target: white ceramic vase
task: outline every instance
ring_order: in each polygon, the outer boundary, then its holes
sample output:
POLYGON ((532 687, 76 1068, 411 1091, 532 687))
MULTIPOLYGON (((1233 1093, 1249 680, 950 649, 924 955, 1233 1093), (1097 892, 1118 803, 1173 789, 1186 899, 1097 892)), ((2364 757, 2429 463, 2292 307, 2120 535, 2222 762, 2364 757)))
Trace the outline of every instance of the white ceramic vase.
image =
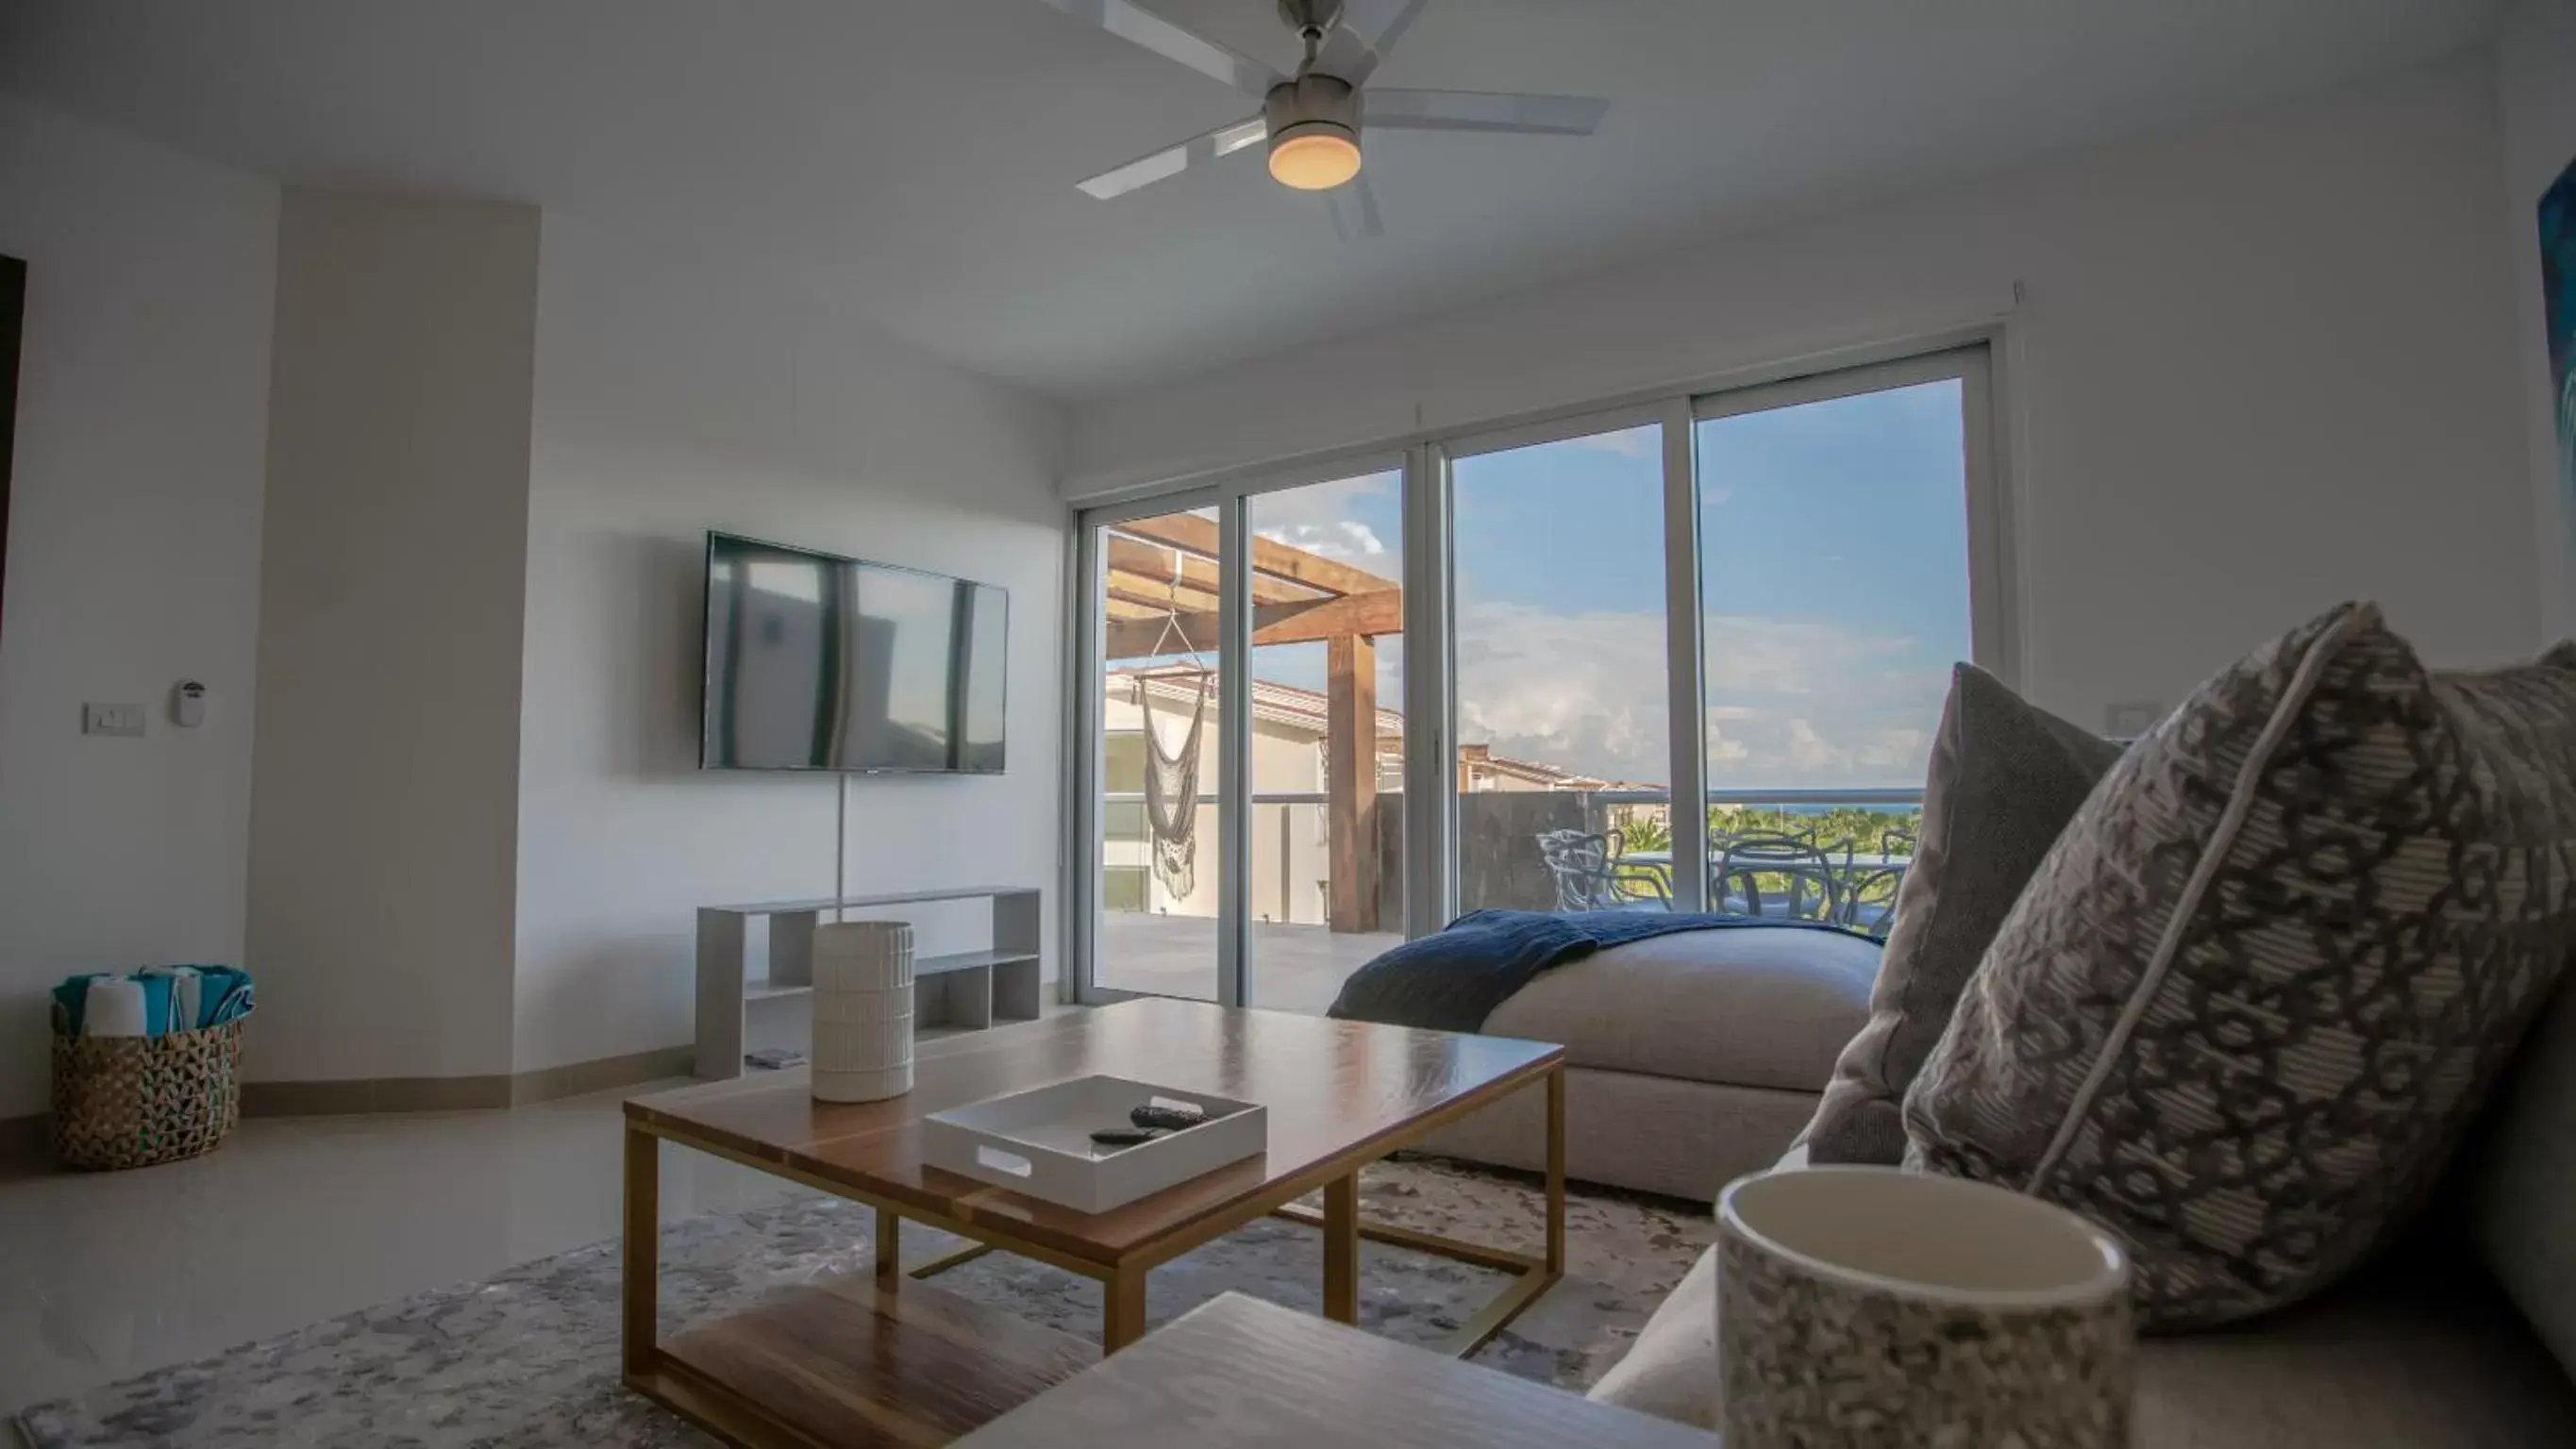
POLYGON ((1719 1199, 1718 1410, 1725 1449, 1772 1449, 1881 1442, 2116 1449, 2130 1442, 2133 1340, 2126 1252, 2092 1223, 2038 1198, 1977 1182, 1888 1168, 1831 1166, 1750 1176, 1730 1184, 1719 1199))
POLYGON ((811 1091, 817 1100, 862 1103, 902 1095, 913 1086, 914 973, 912 928, 904 922, 852 922, 817 926, 813 948, 811 1091))

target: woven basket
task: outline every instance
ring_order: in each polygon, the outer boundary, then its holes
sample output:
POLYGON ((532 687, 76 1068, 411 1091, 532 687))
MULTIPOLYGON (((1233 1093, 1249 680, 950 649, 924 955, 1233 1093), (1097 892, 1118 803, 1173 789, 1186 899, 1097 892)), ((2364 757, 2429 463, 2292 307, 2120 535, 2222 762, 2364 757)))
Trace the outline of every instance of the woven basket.
POLYGON ((238 1064, 245 1017, 212 1027, 157 1036, 70 1036, 65 1013, 56 1005, 52 1060, 52 1132, 56 1158, 63 1167, 86 1170, 127 1169, 193 1157, 218 1146, 239 1120, 238 1064))

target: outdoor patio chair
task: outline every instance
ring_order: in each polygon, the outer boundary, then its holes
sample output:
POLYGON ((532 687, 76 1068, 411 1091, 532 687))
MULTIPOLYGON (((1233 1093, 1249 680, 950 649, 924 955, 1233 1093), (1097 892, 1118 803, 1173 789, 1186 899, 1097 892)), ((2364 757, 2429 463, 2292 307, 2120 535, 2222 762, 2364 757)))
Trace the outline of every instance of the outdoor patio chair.
POLYGON ((1846 926, 1876 937, 1885 937, 1893 921, 1896 895, 1904 877, 1906 852, 1897 849, 1882 850, 1883 862, 1858 861, 1856 849, 1847 846, 1838 883, 1840 902, 1836 919, 1846 926))
POLYGON ((1821 848, 1809 840, 1786 834, 1743 834, 1724 841, 1718 851, 1710 882, 1710 898, 1720 909, 1773 919, 1839 921, 1841 892, 1833 864, 1821 848))
POLYGON ((1856 843, 1849 848, 1840 885, 1842 895, 1840 917, 1842 923, 1874 936, 1884 937, 1892 925, 1896 896, 1916 847, 1916 831, 1910 822, 1881 832, 1879 863, 1858 862, 1856 843))
POLYGON ((1539 833, 1535 838, 1555 883, 1558 911, 1629 910, 1670 910, 1670 897, 1662 874, 1644 865, 1623 865, 1618 861, 1617 832, 1601 834, 1562 829, 1539 833))

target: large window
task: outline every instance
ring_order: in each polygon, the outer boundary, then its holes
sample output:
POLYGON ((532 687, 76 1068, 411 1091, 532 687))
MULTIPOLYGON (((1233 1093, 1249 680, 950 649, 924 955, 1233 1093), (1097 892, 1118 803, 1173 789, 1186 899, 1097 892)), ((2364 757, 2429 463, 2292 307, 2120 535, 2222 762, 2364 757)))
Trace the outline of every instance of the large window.
POLYGON ((1693 436, 1704 690, 1702 755, 1708 796, 1709 903, 1713 908, 1826 919, 1874 932, 1890 921, 1895 889, 1910 862, 1929 752, 1954 662, 1972 658, 1969 422, 1971 358, 1944 357, 1701 400, 1693 436))
POLYGON ((1912 854, 1922 778, 1953 661, 1971 658, 2013 676, 2003 510, 1992 468, 1987 353, 1981 344, 1921 357, 1421 441, 1402 455, 1237 480, 1085 518, 1087 667, 1103 682, 1083 717, 1088 927, 1072 945, 1079 989, 1094 1000, 1139 990, 1310 1011, 1327 1008, 1348 974, 1404 934, 1430 932, 1465 910, 1725 910, 1881 933, 1912 854))
MULTIPOLYGON (((1452 693, 1457 745, 1456 898, 1460 911, 1492 907, 1550 908, 1559 902, 1554 853, 1538 849, 1539 840, 1561 832, 1602 833, 1605 851, 1625 843, 1594 800, 1608 792, 1665 792, 1670 762, 1661 426, 1649 421, 1526 443, 1508 440, 1450 461, 1452 693)), ((1604 874, 1604 896, 1620 904, 1664 902, 1652 873, 1604 874)))

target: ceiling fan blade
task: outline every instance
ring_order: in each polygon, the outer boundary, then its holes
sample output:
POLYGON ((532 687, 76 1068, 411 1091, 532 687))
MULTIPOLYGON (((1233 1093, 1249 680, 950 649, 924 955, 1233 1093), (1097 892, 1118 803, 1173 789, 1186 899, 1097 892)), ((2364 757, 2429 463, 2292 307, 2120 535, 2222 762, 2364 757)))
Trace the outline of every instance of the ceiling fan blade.
POLYGON ((1273 68, 1170 21, 1128 0, 1041 0, 1047 5, 1258 98, 1288 78, 1273 68))
POLYGON ((1078 183, 1081 190, 1099 199, 1112 198, 1260 143, 1268 135, 1265 118, 1257 115, 1212 130, 1175 146, 1158 151, 1078 183))
POLYGON ((1356 87, 1363 84, 1412 25, 1427 0, 1344 0, 1338 24, 1320 47, 1314 69, 1343 80, 1356 87))
POLYGON ((1344 242, 1382 236, 1384 229, 1374 193, 1366 176, 1361 174, 1345 185, 1326 192, 1334 224, 1344 242))
POLYGON ((1582 135, 1592 134, 1609 108, 1609 101, 1595 97, 1450 91, 1376 89, 1361 92, 1363 127, 1582 135))

